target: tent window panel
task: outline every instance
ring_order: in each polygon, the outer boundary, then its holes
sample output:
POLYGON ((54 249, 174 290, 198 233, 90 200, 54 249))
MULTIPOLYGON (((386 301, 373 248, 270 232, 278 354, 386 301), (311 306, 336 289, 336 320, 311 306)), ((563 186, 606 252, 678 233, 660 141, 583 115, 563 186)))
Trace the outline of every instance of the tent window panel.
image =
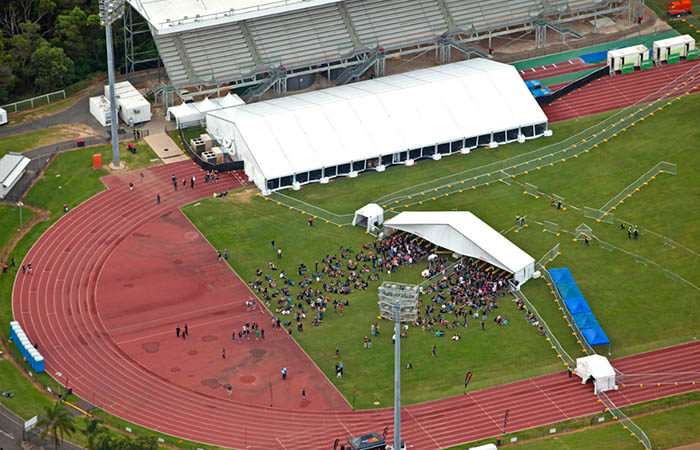
POLYGON ((516 140, 518 135, 518 129, 512 129, 507 131, 507 140, 510 141, 516 140))
POLYGON ((526 127, 522 127, 521 130, 522 134, 526 137, 532 137, 534 134, 534 127, 532 126, 524 126, 526 127))
POLYGON ((438 152, 441 154, 449 154, 450 152, 450 144, 448 143, 438 144, 438 152))
POLYGON ((267 188, 271 190, 276 189, 280 186, 280 180, 277 178, 271 180, 267 180, 267 188))
POLYGON ((322 170, 320 169, 316 170, 314 170, 310 172, 309 173, 309 180, 312 181, 318 180, 321 178, 322 174, 322 170))
POLYGON ((500 131, 495 133, 494 134, 494 141, 498 142, 499 143, 504 143, 506 140, 506 135, 505 131, 500 131))
POLYGON ((491 141, 491 136, 490 134, 486 134, 478 137, 478 145, 480 146, 484 146, 488 145, 491 141))
POLYGON ((334 166, 332 167, 328 167, 324 169, 324 176, 327 177, 331 177, 335 176, 337 172, 337 168, 334 166))
POLYGON ((281 177, 280 180, 280 187, 291 186, 293 183, 293 176, 290 175, 290 176, 281 177))
MULTIPOLYGON (((379 158, 371 158, 373 159, 366 160, 366 168, 369 169, 377 167, 379 164, 379 158)), ((359 169, 354 169, 357 170, 362 170, 365 168, 361 168, 359 169)))
POLYGON ((542 135, 546 129, 546 123, 535 124, 535 135, 542 135))
POLYGON ((435 152, 435 146, 430 146, 428 147, 424 147, 423 150, 422 155, 425 156, 430 156, 434 154, 435 152))
POLYGON ((417 159, 421 157, 421 149, 414 149, 409 151, 409 155, 410 159, 417 159))
POLYGON ((361 171, 365 169, 365 162, 364 160, 362 161, 357 161, 352 163, 352 167, 353 171, 361 171))
POLYGON ((348 163, 346 164, 342 164, 338 166, 338 174, 346 174, 350 172, 350 164, 348 163))
POLYGON ((464 144, 463 140, 458 140, 460 141, 453 141, 451 144, 451 153, 454 153, 459 151, 463 148, 464 144))
POLYGON ((392 155, 386 155, 382 157, 382 165, 388 166, 392 164, 393 164, 394 157, 393 153, 392 155))
POLYGON ((477 146, 477 137, 470 137, 465 140, 465 147, 469 148, 473 148, 477 146))
POLYGON ((393 162, 396 163, 403 162, 407 160, 408 156, 408 152, 406 151, 402 152, 400 152, 393 155, 393 162))
POLYGON ((304 172, 295 175, 296 181, 300 183, 304 183, 308 181, 308 172, 304 172))

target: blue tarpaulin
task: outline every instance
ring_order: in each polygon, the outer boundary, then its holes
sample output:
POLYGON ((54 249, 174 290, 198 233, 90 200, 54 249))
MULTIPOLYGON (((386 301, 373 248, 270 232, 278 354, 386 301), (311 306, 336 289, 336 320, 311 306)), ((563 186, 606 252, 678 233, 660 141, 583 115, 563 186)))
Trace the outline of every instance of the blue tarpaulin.
POLYGON ((609 340, 600 326, 567 267, 566 268, 552 269, 549 271, 555 286, 573 317, 574 321, 582 333, 589 345, 593 346, 610 344, 609 340))

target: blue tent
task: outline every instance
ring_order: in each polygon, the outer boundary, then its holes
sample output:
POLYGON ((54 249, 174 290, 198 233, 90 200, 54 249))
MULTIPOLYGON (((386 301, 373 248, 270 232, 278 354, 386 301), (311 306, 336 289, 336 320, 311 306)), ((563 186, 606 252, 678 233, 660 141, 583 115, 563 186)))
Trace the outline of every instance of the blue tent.
POLYGON ((573 297, 564 299, 566 305, 570 313, 573 315, 581 313, 591 313, 592 311, 583 297, 573 297))

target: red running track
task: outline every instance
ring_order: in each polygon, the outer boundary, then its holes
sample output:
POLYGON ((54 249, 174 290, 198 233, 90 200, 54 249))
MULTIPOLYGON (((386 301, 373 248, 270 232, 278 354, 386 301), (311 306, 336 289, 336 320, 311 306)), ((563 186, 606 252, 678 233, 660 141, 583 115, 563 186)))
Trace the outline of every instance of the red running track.
POLYGON ((565 120, 653 101, 663 97, 675 97, 692 91, 697 93, 697 87, 700 83, 700 60, 685 60, 679 63, 669 65, 667 64, 644 71, 638 71, 628 74, 602 77, 542 108, 550 122, 565 120))
MULTIPOLYGON (((119 277, 120 258, 130 258, 134 263, 153 260, 147 238, 175 225, 182 232, 182 224, 176 224, 177 207, 212 193, 242 185, 241 175, 227 176, 220 185, 203 185, 174 194, 169 180, 172 172, 180 179, 202 175, 188 162, 144 170, 145 180, 131 194, 126 187, 135 174, 114 175, 103 179, 109 188, 68 213, 56 223, 37 241, 25 260, 35 267, 35 274, 17 277, 13 294, 14 315, 31 338, 40 343, 48 373, 62 372, 76 393, 102 409, 133 422, 175 436, 227 447, 265 449, 304 449, 329 448, 334 440, 392 427, 393 412, 389 409, 351 412, 346 405, 324 410, 301 405, 274 407, 219 395, 187 383, 168 371, 168 365, 151 363, 121 339, 125 336, 147 345, 157 338, 132 329, 118 315, 120 298, 127 316, 148 328, 154 322, 150 335, 174 330, 158 321, 167 315, 174 324, 192 316, 192 337, 209 336, 199 331, 211 317, 197 318, 196 313, 201 311, 196 302, 167 303, 153 290, 146 297, 134 291, 139 281, 131 288, 119 277), (131 248, 132 239, 145 240, 145 246, 131 248), (164 193, 162 205, 155 205, 155 193, 164 193), (102 278, 112 280, 107 293, 102 278)), ((589 387, 562 372, 462 395, 402 408, 403 438, 415 449, 441 448, 499 434, 505 409, 510 409, 509 430, 522 429, 596 412, 602 409, 589 387)), ((626 358, 614 363, 624 370, 649 373, 700 371, 700 342, 626 358)), ((627 387, 610 397, 620 405, 697 389, 686 379, 677 386, 668 383, 657 387, 627 387)), ((220 271, 218 264, 191 268, 200 274, 202 284, 213 283, 216 289, 230 289, 231 295, 245 296, 233 271, 220 271)), ((183 372, 192 373, 210 363, 193 359, 189 367, 180 367, 183 372)), ((315 368, 300 351, 289 356, 315 368)), ((214 303, 215 310, 229 312, 230 305, 214 303)), ((247 312, 237 311, 234 304, 232 313, 236 321, 247 312)), ((291 342, 279 339, 269 343, 270 347, 291 342)), ((157 280, 156 272, 143 278, 157 280)), ((176 278, 165 280, 181 287, 176 278)), ((193 281, 199 276, 195 273, 189 275, 193 281)), ((290 381, 298 375, 290 371, 290 381)), ((179 357, 180 366, 188 359, 179 357)), ((205 242, 200 237, 190 242, 205 242)), ((300 396, 296 390, 287 395, 300 396)), ((164 352, 175 358, 176 352, 164 352)))

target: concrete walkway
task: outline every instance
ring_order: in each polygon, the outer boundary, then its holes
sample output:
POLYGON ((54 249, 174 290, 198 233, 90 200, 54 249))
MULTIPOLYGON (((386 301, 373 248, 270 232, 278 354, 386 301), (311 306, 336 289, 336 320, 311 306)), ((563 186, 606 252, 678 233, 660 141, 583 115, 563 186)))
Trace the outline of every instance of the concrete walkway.
POLYGON ((178 162, 189 159, 186 155, 170 137, 170 136, 164 133, 160 133, 158 134, 153 134, 145 137, 144 139, 149 145, 160 159, 166 164, 178 162))

